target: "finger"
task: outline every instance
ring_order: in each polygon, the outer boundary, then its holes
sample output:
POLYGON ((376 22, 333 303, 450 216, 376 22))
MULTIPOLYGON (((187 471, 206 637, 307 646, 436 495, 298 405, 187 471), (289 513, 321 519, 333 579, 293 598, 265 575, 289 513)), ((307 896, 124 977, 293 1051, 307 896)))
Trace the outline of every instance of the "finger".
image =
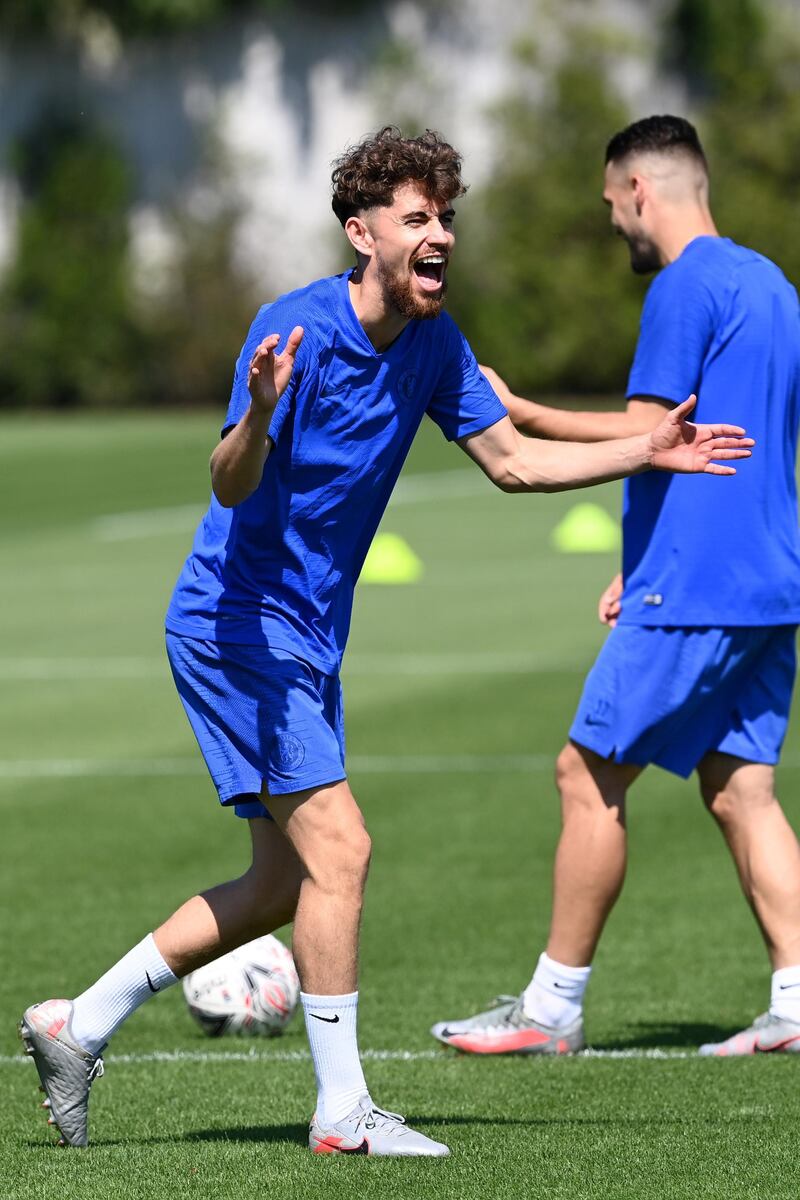
POLYGON ((752 457, 750 449, 737 449, 713 448, 709 453, 709 457, 716 460, 721 460, 742 459, 752 457))
POLYGON ((709 443, 714 450, 721 449, 748 449, 755 445, 754 439, 750 438, 728 437, 719 437, 712 439, 709 443))
POLYGON ((696 395, 692 394, 687 399, 672 410, 671 416, 678 420, 684 420, 696 405, 697 399, 696 395))
POLYGON ((249 364, 249 370, 255 374, 259 374, 259 369, 269 357, 272 353, 279 340, 279 334, 272 334, 265 338, 256 348, 249 364))
POLYGON ((293 362, 304 335, 304 329, 300 326, 295 326, 288 337, 286 345, 280 357, 283 359, 288 359, 293 362))
POLYGON ((726 424, 715 424, 698 427, 706 429, 714 436, 731 436, 742 437, 746 432, 744 428, 726 424))
POLYGON ((259 344, 254 352, 253 359, 264 356, 274 350, 280 339, 280 334, 274 333, 264 338, 259 344))
POLYGON ((736 468, 724 466, 711 462, 709 462, 704 468, 704 473, 708 473, 718 475, 736 475, 736 468))

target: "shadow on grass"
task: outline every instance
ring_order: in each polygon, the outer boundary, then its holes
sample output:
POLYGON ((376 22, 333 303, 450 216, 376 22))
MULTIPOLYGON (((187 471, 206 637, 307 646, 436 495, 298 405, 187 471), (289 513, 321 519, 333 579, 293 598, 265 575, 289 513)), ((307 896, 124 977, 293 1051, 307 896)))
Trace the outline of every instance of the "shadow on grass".
MULTIPOLYGON (((617 1113, 607 1116, 564 1116, 531 1114, 518 1117, 491 1114, 458 1116, 441 1114, 409 1115, 408 1124, 436 1138, 447 1138, 449 1133, 459 1128, 494 1127, 562 1128, 581 1127, 642 1129, 668 1126, 679 1127, 750 1125, 775 1120, 768 1109, 757 1110, 715 1114, 688 1113, 684 1115, 659 1111, 646 1114, 617 1113)), ((215 1143, 307 1146, 308 1124, 289 1124, 230 1127, 189 1131, 156 1137, 101 1138, 92 1140, 89 1151, 136 1146, 167 1146, 179 1144, 211 1144, 215 1143)), ((54 1150, 53 1142, 47 1145, 40 1141, 27 1140, 21 1144, 30 1150, 54 1150)))
POLYGON ((722 1026, 704 1023, 682 1022, 663 1023, 659 1022, 636 1022, 631 1027, 631 1032, 622 1037, 598 1042, 592 1041, 590 1045, 592 1050, 627 1050, 661 1048, 697 1049, 703 1043, 722 1041, 740 1030, 741 1026, 722 1026))

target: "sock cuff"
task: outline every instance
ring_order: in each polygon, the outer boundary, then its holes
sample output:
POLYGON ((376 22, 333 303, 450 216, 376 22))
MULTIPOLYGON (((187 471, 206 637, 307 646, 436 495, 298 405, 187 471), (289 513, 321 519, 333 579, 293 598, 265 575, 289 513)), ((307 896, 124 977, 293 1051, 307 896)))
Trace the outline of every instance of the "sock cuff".
POLYGON ((157 947, 152 931, 142 941, 139 946, 143 956, 146 960, 147 973, 151 978, 151 988, 154 983, 158 989, 162 987, 176 983, 178 978, 169 966, 157 947))
POLYGON ((773 985, 790 984, 800 982, 800 964, 781 968, 774 971, 772 975, 772 981, 773 985))
POLYGON ((568 966, 557 961, 549 957, 545 951, 540 956, 538 965, 560 977, 574 980, 576 982, 582 982, 588 980, 593 966, 576 967, 568 966))
POLYGON ((348 1009, 357 1007, 359 993, 356 991, 351 993, 336 995, 327 994, 323 995, 301 992, 300 996, 303 1006, 328 1009, 348 1009))

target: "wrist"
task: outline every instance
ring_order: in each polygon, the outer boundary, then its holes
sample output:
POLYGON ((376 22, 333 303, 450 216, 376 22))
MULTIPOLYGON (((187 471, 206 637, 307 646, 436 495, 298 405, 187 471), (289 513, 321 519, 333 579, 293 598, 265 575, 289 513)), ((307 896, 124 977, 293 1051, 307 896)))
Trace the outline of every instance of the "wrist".
POLYGON ((642 469, 644 470, 656 468, 656 456, 657 450, 652 431, 641 435, 643 443, 643 454, 644 460, 642 469))

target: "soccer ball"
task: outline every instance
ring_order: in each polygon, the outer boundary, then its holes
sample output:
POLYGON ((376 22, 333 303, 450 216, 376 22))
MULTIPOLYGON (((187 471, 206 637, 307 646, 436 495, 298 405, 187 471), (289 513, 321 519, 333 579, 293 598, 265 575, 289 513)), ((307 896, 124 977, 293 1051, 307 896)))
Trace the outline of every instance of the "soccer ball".
POLYGON ((282 1033, 297 1007, 300 985, 291 952, 276 937, 268 935, 252 941, 189 974, 183 981, 183 990, 190 1013, 208 1036, 216 1037, 226 1034, 273 1036, 282 1033))

